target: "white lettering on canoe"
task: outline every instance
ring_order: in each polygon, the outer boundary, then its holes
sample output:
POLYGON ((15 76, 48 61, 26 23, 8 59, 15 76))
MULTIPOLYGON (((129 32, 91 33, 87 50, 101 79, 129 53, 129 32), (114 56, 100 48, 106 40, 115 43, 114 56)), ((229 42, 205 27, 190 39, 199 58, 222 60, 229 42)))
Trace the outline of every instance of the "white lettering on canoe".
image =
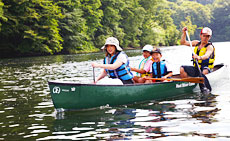
POLYGON ((55 86, 53 89, 53 93, 55 94, 59 94, 61 91, 60 87, 55 86))
POLYGON ((69 92, 69 90, 67 89, 62 89, 63 92, 69 92))
POLYGON ((71 91, 75 91, 76 89, 77 88, 73 87, 72 86, 71 91))
POLYGON ((182 88, 190 86, 194 86, 196 84, 194 83, 183 83, 179 84, 176 84, 176 88, 182 88))

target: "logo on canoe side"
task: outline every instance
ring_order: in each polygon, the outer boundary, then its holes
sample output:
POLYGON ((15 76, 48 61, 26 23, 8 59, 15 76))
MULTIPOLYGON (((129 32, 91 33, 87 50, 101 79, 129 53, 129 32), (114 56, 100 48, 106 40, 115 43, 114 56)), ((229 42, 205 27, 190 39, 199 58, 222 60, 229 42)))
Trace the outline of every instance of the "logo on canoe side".
POLYGON ((72 86, 71 91, 75 91, 76 89, 77 88, 73 87, 72 86))
POLYGON ((55 86, 53 89, 53 93, 55 94, 59 94, 61 91, 60 87, 55 86))
POLYGON ((196 84, 194 83, 183 83, 179 84, 176 84, 176 88, 182 88, 186 87, 193 86, 196 84))

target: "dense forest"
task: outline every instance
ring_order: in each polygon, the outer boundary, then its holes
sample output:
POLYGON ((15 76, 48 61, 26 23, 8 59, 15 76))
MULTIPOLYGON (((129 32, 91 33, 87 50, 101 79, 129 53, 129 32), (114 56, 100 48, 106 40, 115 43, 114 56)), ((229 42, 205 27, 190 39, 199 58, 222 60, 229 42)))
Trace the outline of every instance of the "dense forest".
POLYGON ((207 26, 213 29, 213 34, 212 41, 229 41, 230 33, 230 0, 0 0, 0 58, 6 57, 31 56, 57 54, 65 54, 98 51, 104 43, 106 38, 110 36, 114 36, 118 38, 122 47, 125 48, 131 47, 135 48, 150 44, 157 46, 164 46, 177 45, 180 39, 182 26, 187 26, 192 39, 199 39, 199 32, 202 27, 207 26))

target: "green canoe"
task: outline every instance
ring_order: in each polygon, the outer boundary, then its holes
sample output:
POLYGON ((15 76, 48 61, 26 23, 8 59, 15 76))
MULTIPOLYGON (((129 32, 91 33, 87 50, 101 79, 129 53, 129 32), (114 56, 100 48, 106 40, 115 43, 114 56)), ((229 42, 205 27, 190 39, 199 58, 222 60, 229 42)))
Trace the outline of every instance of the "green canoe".
MULTIPOLYGON (((118 85, 108 85, 86 84, 73 83, 61 82, 49 82, 49 86, 53 103, 55 108, 58 109, 62 108, 63 109, 85 109, 108 105, 111 106, 129 104, 136 102, 151 100, 163 99, 180 95, 193 92, 193 90, 198 84, 194 83, 184 82, 178 82, 173 81, 169 82, 160 82, 149 84, 140 84, 118 85)), ((224 64, 216 66, 216 70, 220 70, 222 70, 218 68, 223 68, 224 64)), ((215 71, 213 72, 219 72, 215 71)), ((178 76, 173 77, 179 77, 178 76)))

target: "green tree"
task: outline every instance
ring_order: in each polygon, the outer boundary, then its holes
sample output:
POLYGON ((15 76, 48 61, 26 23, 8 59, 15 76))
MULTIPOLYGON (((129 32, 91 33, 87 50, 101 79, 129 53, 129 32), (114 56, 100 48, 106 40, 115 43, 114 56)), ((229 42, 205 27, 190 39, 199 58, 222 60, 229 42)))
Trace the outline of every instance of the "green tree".
POLYGON ((173 12, 172 11, 170 8, 169 3, 166 1, 162 1, 159 5, 157 9, 156 15, 154 19, 155 19, 160 26, 161 27, 164 29, 164 38, 162 44, 165 45, 169 46, 170 45, 175 45, 177 43, 179 32, 174 24, 172 17, 171 17, 173 12))
POLYGON ((179 24, 182 22, 180 21, 186 21, 186 17, 190 16, 192 23, 193 23, 199 26, 204 26, 210 23, 211 17, 211 9, 208 7, 198 3, 190 1, 184 1, 181 3, 179 3, 179 6, 174 4, 172 8, 175 10, 175 11, 172 16, 174 20, 174 22, 179 28, 179 24))
POLYGON ((0 0, 0 30, 1 32, 2 21, 7 21, 7 18, 5 17, 4 16, 3 8, 4 4, 2 1, 3 0, 0 0))
POLYGON ((188 31, 190 35, 194 35, 195 31, 196 31, 197 25, 193 25, 190 17, 188 17, 190 16, 186 17, 186 21, 181 21, 181 26, 180 27, 181 29, 186 26, 188 29, 188 31))
POLYGON ((102 5, 100 8, 103 12, 104 13, 101 21, 101 26, 97 30, 95 36, 96 41, 94 43, 96 46, 100 48, 104 43, 106 38, 110 36, 113 36, 117 38, 120 42, 121 46, 123 46, 124 31, 120 26, 120 20, 122 19, 122 15, 121 17, 120 12, 124 9, 125 5, 125 3, 121 0, 101 0, 102 5))
POLYGON ((230 1, 228 0, 216 0, 212 8, 213 17, 212 21, 210 25, 213 31, 213 34, 212 41, 228 41, 230 40, 229 35, 230 37, 230 15, 229 17, 230 9, 230 1))
POLYGON ((121 11, 121 15, 122 17, 120 26, 124 29, 125 36, 124 37, 124 41, 123 45, 126 46, 135 47, 139 47, 140 45, 140 41, 138 37, 142 35, 142 31, 141 28, 142 28, 145 15, 146 12, 143 7, 139 4, 139 0, 126 0, 125 3, 125 8, 121 11))
POLYGON ((213 30, 213 41, 226 41, 230 32, 230 20, 228 14, 230 11, 230 2, 227 0, 142 0, 56 0, 0 0, 0 55, 22 55, 43 55, 61 53, 74 53, 98 50, 104 44, 106 37, 113 36, 118 38, 122 47, 138 47, 146 44, 159 45, 175 45, 180 38, 181 28, 187 26, 192 38, 199 38, 199 33, 198 29, 205 26, 210 26, 213 30))
POLYGON ((60 35, 62 36, 63 40, 63 48, 62 53, 76 53, 82 51, 94 51, 96 50, 91 43, 92 42, 86 42, 90 40, 90 38, 87 33, 87 29, 86 20, 81 16, 83 16, 83 12, 81 9, 81 5, 80 1, 70 0, 63 0, 61 1, 57 0, 56 3, 61 9, 61 13, 65 17, 59 20, 60 35))
MULTIPOLYGON (((184 21, 185 22, 189 20, 191 20, 191 25, 195 25, 198 27, 204 27, 209 25, 210 24, 212 15, 211 16, 211 11, 210 7, 206 6, 203 5, 194 1, 183 1, 179 0, 175 3, 171 3, 170 6, 173 10, 172 19, 173 17, 174 23, 177 27, 177 28, 181 28, 178 30, 181 30, 182 25, 180 24, 184 21), (188 19, 189 18, 191 19, 188 19)), ((192 34, 191 38, 199 38, 199 32, 197 29, 194 33, 194 35, 192 34)), ((186 24, 185 26, 187 26, 186 24)), ((188 26, 190 26, 189 24, 188 26)))
POLYGON ((178 31, 175 26, 171 17, 172 11, 168 2, 164 0, 165 1, 154 0, 150 0, 148 1, 141 1, 140 3, 142 6, 146 11, 144 23, 142 29, 143 33, 140 39, 143 47, 144 44, 163 45, 175 45, 177 41, 178 37, 178 31))
POLYGON ((195 1, 204 5, 210 4, 214 4, 212 3, 216 0, 195 0, 195 1))
POLYGON ((159 6, 160 2, 161 1, 155 0, 151 0, 147 1, 141 0, 143 1, 140 1, 141 6, 145 9, 146 12, 144 18, 145 18, 143 22, 142 31, 143 32, 141 36, 139 37, 141 42, 141 46, 145 46, 143 45, 148 44, 157 45, 163 43, 164 37, 164 30, 159 24, 156 20, 157 10, 159 6))
POLYGON ((4 5, 3 9, 4 11, 4 15, 8 20, 2 22, 2 30, 0 34, 0 40, 1 40, 0 44, 1 48, 4 52, 0 53, 17 54, 32 55, 39 54, 37 55, 46 54, 52 54, 61 51, 62 47, 62 39, 59 33, 58 23, 58 19, 62 18, 59 7, 53 4, 52 0, 37 0, 27 1, 29 0, 14 1, 4 0, 4 5))
POLYGON ((95 36, 97 29, 101 27, 101 20, 103 16, 103 11, 100 9, 102 5, 100 0, 80 0, 81 4, 81 8, 83 12, 82 19, 83 17, 86 21, 87 35, 90 37, 86 41, 91 44, 94 45, 95 42, 98 42, 95 40, 95 36))

